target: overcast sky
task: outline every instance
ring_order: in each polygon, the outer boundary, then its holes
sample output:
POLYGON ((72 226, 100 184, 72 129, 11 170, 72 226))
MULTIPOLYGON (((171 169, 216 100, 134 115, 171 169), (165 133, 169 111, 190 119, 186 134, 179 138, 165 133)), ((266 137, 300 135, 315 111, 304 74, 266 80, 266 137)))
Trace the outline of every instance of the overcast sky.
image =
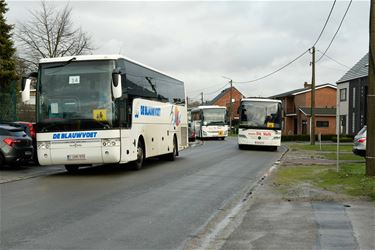
MULTIPOLYGON (((248 1, 234 2, 230 1, 180 2, 71 1, 69 3, 73 10, 73 22, 92 36, 94 46, 98 48, 93 54, 121 54, 167 73, 185 82, 187 94, 190 98, 200 99, 200 92, 204 92, 205 99, 210 99, 217 95, 228 81, 223 76, 231 78, 236 82, 249 81, 263 76, 284 65, 312 46, 319 34, 327 17, 333 1, 248 1)), ((362 1, 354 0, 339 32, 327 54, 344 65, 351 67, 368 52, 369 15, 370 1, 362 1)), ((233 84, 246 96, 269 96, 302 87, 305 81, 311 82, 311 55, 308 53, 302 58, 278 73, 257 82, 245 84, 233 84)), ((325 57, 316 65, 316 84, 334 83, 349 69, 325 57)), ((29 10, 40 9, 40 1, 21 1, 7 0, 9 10, 6 14, 8 23, 15 24, 30 20, 29 10)), ((337 1, 334 11, 322 37, 316 46, 317 50, 324 51, 335 33, 348 5, 349 1, 337 1)), ((68 1, 48 2, 57 7, 65 6, 68 1)), ((322 54, 317 51, 317 59, 322 54)))

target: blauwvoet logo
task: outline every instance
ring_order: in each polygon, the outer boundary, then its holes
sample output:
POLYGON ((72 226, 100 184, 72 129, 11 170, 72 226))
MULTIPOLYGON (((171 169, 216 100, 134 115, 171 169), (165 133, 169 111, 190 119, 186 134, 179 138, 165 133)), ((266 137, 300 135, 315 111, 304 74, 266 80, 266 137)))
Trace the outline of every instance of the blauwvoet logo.
POLYGON ((70 132, 66 133, 54 133, 53 136, 53 140, 64 139, 69 139, 92 138, 96 138, 97 134, 97 132, 70 132))
POLYGON ((135 114, 135 116, 137 119, 139 115, 144 116, 160 116, 161 112, 161 108, 159 107, 154 107, 141 105, 140 108, 140 112, 135 114))

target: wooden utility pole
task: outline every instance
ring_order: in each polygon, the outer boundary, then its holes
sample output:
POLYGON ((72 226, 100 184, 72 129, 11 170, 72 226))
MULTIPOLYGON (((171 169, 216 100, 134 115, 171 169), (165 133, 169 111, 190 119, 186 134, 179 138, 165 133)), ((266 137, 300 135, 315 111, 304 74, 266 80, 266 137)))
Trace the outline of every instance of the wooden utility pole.
POLYGON ((315 145, 315 115, 314 111, 315 107, 315 47, 313 46, 311 50, 312 50, 312 64, 311 62, 312 67, 312 71, 311 90, 311 113, 310 120, 311 118, 310 131, 310 143, 311 145, 315 145))
POLYGON ((232 127, 232 113, 233 105, 232 101, 233 97, 232 88, 232 80, 229 81, 230 85, 230 103, 229 118, 229 131, 231 131, 232 127))
POLYGON ((201 102, 202 106, 204 103, 203 96, 203 92, 201 92, 201 102))
POLYGON ((370 14, 369 27, 370 27, 369 34, 370 41, 369 42, 369 56, 368 79, 367 114, 367 131, 366 154, 366 176, 375 176, 375 115, 374 117, 375 109, 375 64, 374 60, 375 46, 375 16, 374 12, 375 4, 375 0, 371 0, 370 10, 370 14))

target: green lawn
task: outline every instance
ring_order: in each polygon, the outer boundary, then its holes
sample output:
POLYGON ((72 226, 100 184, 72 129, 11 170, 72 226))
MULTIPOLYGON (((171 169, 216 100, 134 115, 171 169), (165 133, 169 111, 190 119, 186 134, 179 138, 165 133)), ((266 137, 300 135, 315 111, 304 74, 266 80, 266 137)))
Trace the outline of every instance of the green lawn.
POLYGON ((336 170, 336 166, 283 166, 278 169, 272 178, 274 183, 279 186, 281 191, 295 187, 298 188, 299 185, 306 182, 318 188, 357 197, 367 197, 375 202, 375 177, 369 177, 365 176, 365 163, 347 163, 341 165, 338 173, 336 170))
MULTIPOLYGON (((314 151, 320 151, 320 145, 318 144, 314 145, 306 144, 291 144, 287 146, 293 151, 303 150, 314 151)), ((335 152, 337 151, 337 147, 336 144, 322 144, 322 151, 326 151, 335 152)), ((344 145, 340 145, 339 150, 341 152, 351 152, 353 147, 353 145, 343 144, 344 145)))
MULTIPOLYGON (((350 152, 349 153, 341 152, 340 152, 339 156, 339 160, 352 160, 361 161, 365 161, 365 158, 354 154, 350 152)), ((326 159, 332 160, 336 160, 337 156, 336 153, 322 153, 321 155, 326 159)))

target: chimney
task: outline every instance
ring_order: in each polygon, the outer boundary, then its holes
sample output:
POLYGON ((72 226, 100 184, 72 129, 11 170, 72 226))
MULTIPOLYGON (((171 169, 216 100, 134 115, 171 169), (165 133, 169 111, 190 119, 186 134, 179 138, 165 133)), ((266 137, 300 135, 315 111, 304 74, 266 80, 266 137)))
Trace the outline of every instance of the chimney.
POLYGON ((304 88, 311 88, 311 84, 309 84, 306 82, 304 82, 304 88))

